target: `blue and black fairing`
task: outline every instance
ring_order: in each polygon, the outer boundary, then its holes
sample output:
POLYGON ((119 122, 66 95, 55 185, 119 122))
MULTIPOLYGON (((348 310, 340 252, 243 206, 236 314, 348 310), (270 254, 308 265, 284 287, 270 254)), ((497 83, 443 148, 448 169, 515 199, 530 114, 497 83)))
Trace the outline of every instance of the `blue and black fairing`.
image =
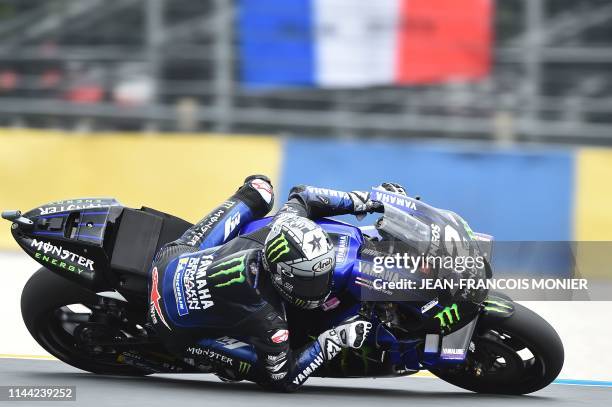
POLYGON ((100 291, 116 289, 124 295, 135 294, 142 297, 146 294, 147 287, 146 278, 154 255, 160 246, 179 237, 191 224, 173 216, 148 208, 134 209, 123 207, 115 198, 81 198, 52 202, 32 209, 21 216, 29 222, 25 224, 14 221, 12 232, 15 239, 25 252, 45 267, 94 291, 100 291))
POLYGON ((104 272, 110 269, 110 260, 104 245, 109 222, 115 220, 121 213, 121 207, 118 201, 112 198, 81 198, 48 203, 26 212, 23 217, 31 221, 30 225, 18 225, 12 227, 12 235, 25 252, 46 268, 75 281, 88 288, 105 288, 109 286, 105 281, 104 272))
POLYGON ((104 238, 104 234, 110 214, 111 208, 122 205, 114 198, 83 198, 49 203, 29 211, 24 216, 32 220, 36 219, 34 230, 30 232, 35 236, 49 238, 60 238, 74 240, 101 246, 104 238))

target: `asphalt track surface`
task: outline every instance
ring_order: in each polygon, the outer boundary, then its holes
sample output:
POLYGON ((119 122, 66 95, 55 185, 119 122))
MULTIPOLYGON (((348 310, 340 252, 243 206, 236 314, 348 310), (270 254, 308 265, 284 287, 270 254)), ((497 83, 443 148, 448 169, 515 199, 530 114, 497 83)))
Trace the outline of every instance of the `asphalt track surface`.
POLYGON ((504 396, 477 394, 465 391, 433 378, 355 379, 339 379, 311 378, 299 392, 292 394, 269 393, 250 383, 224 383, 211 375, 156 375, 138 378, 93 375, 73 368, 58 361, 37 360, 0 359, 0 385, 76 385, 76 401, 54 402, 18 402, 18 405, 58 405, 81 406, 163 406, 168 407, 201 406, 285 406, 289 407, 308 406, 312 407, 343 406, 447 406, 457 407, 470 406, 603 406, 612 404, 612 387, 591 387, 553 384, 538 392, 525 396, 504 396))

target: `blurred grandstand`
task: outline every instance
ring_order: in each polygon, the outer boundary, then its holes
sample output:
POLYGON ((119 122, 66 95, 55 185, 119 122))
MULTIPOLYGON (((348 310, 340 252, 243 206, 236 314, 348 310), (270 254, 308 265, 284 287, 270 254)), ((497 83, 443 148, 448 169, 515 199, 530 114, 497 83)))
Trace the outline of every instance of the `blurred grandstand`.
MULTIPOLYGON (((491 27, 490 63, 477 79, 450 75, 434 80, 408 83, 359 83, 348 86, 305 86, 279 82, 278 86, 253 87, 245 79, 245 67, 258 61, 246 61, 245 42, 256 43, 259 30, 244 31, 244 8, 272 7, 274 2, 267 0, 254 5, 247 0, 0 0, 0 127, 34 127, 85 130, 208 131, 216 132, 315 135, 422 137, 491 139, 504 143, 526 141, 612 145, 612 3, 605 0, 492 0, 492 12, 484 24, 491 27)), ((300 64, 288 59, 264 60, 274 49, 262 54, 261 64, 300 64)), ((281 24, 280 34, 295 35, 295 27, 281 24)), ((364 28, 366 34, 381 28, 374 24, 364 28)), ((346 47, 361 47, 361 42, 348 40, 346 47)), ((347 10, 337 18, 350 19, 353 11, 347 10)), ((274 15, 273 8, 261 12, 274 15)))

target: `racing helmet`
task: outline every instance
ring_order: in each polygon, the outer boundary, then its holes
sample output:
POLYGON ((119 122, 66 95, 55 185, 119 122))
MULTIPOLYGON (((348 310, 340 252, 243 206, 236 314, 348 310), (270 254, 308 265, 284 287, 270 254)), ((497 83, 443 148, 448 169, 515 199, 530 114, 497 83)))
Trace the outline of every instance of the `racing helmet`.
POLYGON ((290 215, 281 218, 274 222, 264 244, 263 263, 270 273, 272 284, 283 298, 291 304, 299 308, 308 309, 313 309, 323 304, 330 292, 333 272, 335 265, 335 251, 332 243, 327 233, 317 224, 306 218, 295 215, 290 215))

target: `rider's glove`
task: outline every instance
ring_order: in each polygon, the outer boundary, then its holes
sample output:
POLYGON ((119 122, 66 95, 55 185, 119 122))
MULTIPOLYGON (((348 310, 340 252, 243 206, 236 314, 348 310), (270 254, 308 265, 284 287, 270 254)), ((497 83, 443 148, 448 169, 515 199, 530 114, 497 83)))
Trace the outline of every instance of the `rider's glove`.
POLYGON ((271 185, 271 181, 270 178, 265 175, 259 174, 253 174, 255 175, 251 175, 245 178, 244 183, 245 184, 246 184, 253 180, 261 180, 271 185))
POLYGON ((341 348, 352 348, 359 349, 363 344, 372 326, 372 323, 362 320, 357 320, 356 317, 335 328, 326 331, 319 335, 318 340, 320 346, 327 361, 331 360, 334 357, 340 352, 341 348))
POLYGON ((369 200, 366 204, 367 210, 368 213, 372 213, 376 212, 379 213, 383 213, 384 211, 384 206, 382 202, 373 200, 369 200))
POLYGON ((268 177, 264 175, 256 174, 257 175, 252 175, 245 178, 243 186, 240 188, 246 187, 250 187, 256 190, 265 202, 269 210, 271 209, 274 203, 274 193, 271 181, 268 177))
POLYGON ((378 212, 382 212, 384 206, 380 202, 370 199, 370 195, 368 192, 358 191, 353 191, 348 193, 353 203, 353 213, 359 217, 360 215, 364 215, 368 213, 378 212))
POLYGON ((342 346, 345 348, 351 348, 360 349, 373 325, 369 321, 360 320, 355 317, 354 319, 335 328, 342 342, 342 346))

